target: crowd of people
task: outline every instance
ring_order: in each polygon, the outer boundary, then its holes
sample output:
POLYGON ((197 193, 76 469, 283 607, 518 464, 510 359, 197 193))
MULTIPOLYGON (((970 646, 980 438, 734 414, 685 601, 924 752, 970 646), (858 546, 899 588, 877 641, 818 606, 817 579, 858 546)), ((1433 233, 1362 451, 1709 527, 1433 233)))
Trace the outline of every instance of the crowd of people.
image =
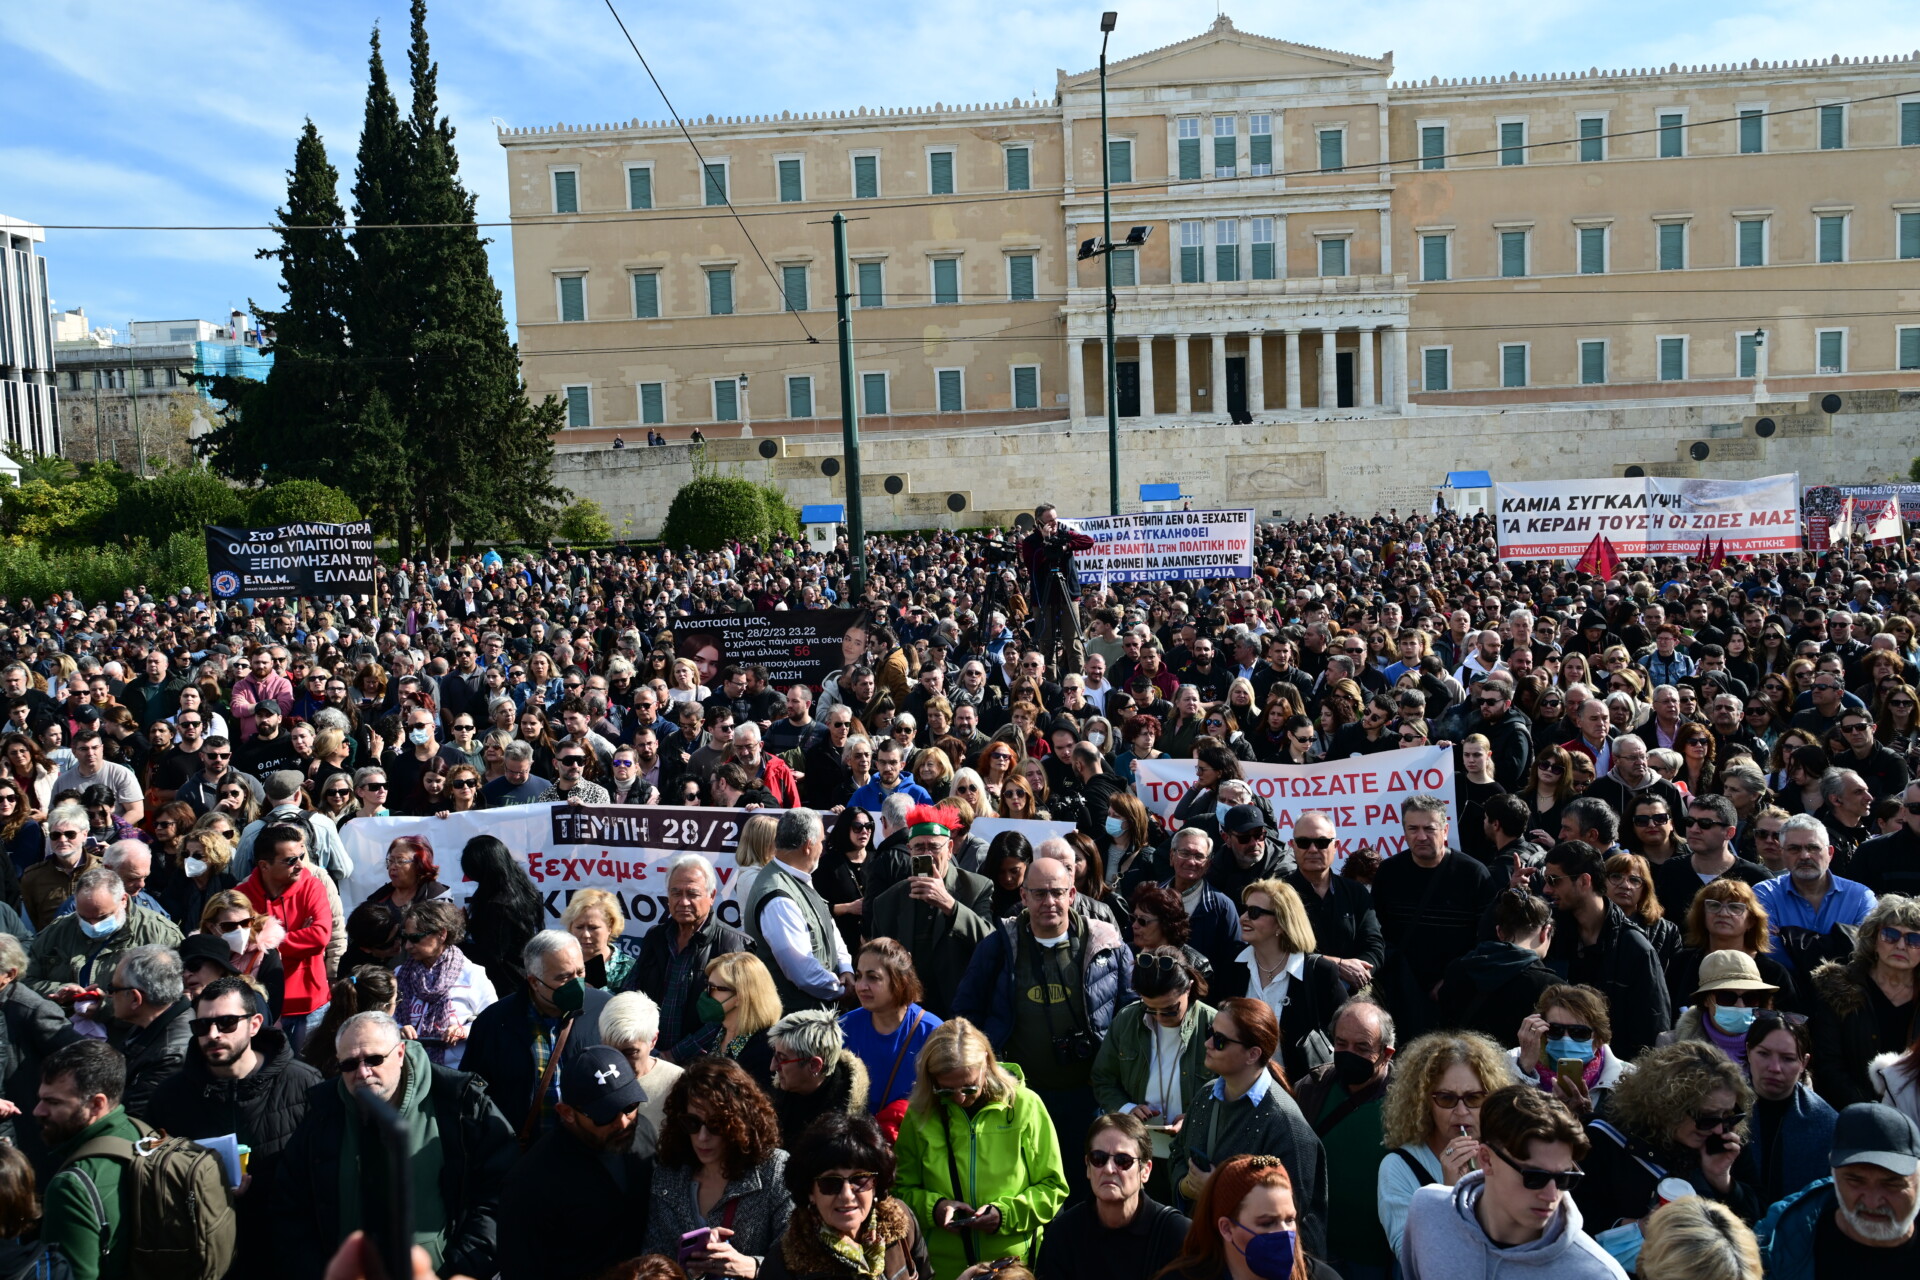
POLYGON ((1472 1273, 1736 1280, 1916 1274, 1920 1204, 1920 715, 1920 570, 1886 546, 1731 562, 1630 562, 1602 581, 1553 564, 1501 564, 1484 518, 1337 514, 1261 527, 1252 577, 1115 586, 1081 579, 1083 538, 1044 505, 1017 546, 953 535, 873 537, 863 585, 848 555, 784 541, 701 554, 642 549, 406 561, 367 602, 214 601, 192 589, 109 602, 0 600, 0 1016, 0 1275, 144 1275, 143 1257, 196 1251, 209 1275, 356 1276, 380 1154, 360 1117, 382 1104, 398 1116, 421 1266, 465 1277, 808 1277, 812 1280, 1381 1280, 1472 1273), (727 890, 706 854, 673 859, 651 928, 629 927, 636 901, 606 888, 536 890, 518 850, 489 835, 446 841, 441 816, 541 804, 721 806, 744 811, 727 890), (1394 839, 1366 840, 1269 794, 1260 766, 1317 764, 1421 745, 1453 753, 1454 793, 1406 797, 1394 839), (851 608, 843 665, 817 686, 775 687, 765 668, 683 657, 672 632, 687 615, 851 608), (1145 802, 1140 760, 1189 760, 1196 781, 1172 807, 1145 802), (367 894, 342 829, 389 816, 381 831, 385 882, 367 894))

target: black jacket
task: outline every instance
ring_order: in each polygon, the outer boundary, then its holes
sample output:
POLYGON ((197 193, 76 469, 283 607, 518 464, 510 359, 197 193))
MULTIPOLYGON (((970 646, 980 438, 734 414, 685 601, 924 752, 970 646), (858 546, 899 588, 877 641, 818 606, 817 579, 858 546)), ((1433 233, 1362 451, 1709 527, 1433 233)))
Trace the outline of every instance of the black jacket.
POLYGON ((1656 1043, 1659 1034, 1672 1027, 1664 973, 1650 939, 1610 900, 1596 945, 1600 955, 1583 960, 1577 956, 1581 935, 1579 923, 1568 913, 1556 912, 1554 936, 1546 962, 1569 982, 1591 982, 1606 995, 1613 1022, 1612 1048, 1617 1056, 1629 1060, 1656 1043))
POLYGON ((189 1026, 192 1006, 184 996, 164 1011, 149 1027, 131 1029, 114 1041, 125 1057, 125 1081, 121 1104, 136 1119, 152 1123, 148 1108, 158 1086, 179 1071, 185 1060, 191 1041, 189 1026))
POLYGON ((467 935, 461 944, 462 953, 485 970, 496 991, 502 993, 523 988, 526 980, 522 960, 525 946, 542 925, 537 908, 529 915, 519 913, 502 901, 475 900, 469 902, 467 935))
POLYGON ((1238 906, 1241 902, 1241 895, 1247 885, 1259 880, 1283 878, 1295 870, 1295 862, 1291 848, 1279 840, 1275 828, 1270 825, 1266 829, 1262 857, 1250 868, 1241 867, 1231 848, 1227 847, 1222 837, 1215 833, 1215 847, 1205 878, 1238 906))
MULTIPOLYGON (((690 941, 691 963, 686 971, 693 976, 694 989, 684 994, 681 1001, 681 1027, 660 1027, 660 1045, 665 1049, 679 1043, 702 1026, 697 1006, 704 985, 706 965, 716 956, 753 950, 750 936, 721 922, 713 911, 690 941)), ((673 943, 679 926, 665 916, 643 936, 632 979, 636 989, 645 993, 664 1009, 666 1005, 667 983, 673 943)))
MULTIPOLYGON (((539 1077, 534 1065, 535 1010, 524 980, 519 988, 481 1012, 473 1021, 462 1063, 463 1072, 478 1077, 514 1132, 518 1132, 531 1107, 539 1077)), ((584 1002, 555 1073, 556 1080, 586 1048, 601 1044, 597 1023, 610 997, 608 993, 588 986, 584 1002)))
POLYGON ((1037 1280, 1122 1280, 1155 1276, 1178 1255, 1191 1221, 1175 1208, 1158 1203, 1143 1192, 1137 1213, 1125 1227, 1117 1231, 1104 1228, 1093 1203, 1087 1201, 1066 1208, 1046 1226, 1033 1270, 1037 1280))
MULTIPOLYGON (((441 1272, 446 1275, 491 1276, 496 1272, 497 1220, 504 1181, 518 1151, 512 1129, 489 1099, 482 1081, 472 1075, 435 1065, 428 1100, 438 1124, 441 1168, 439 1189, 450 1220, 441 1272)), ((339 1081, 326 1079, 307 1090, 307 1113, 285 1148, 274 1191, 272 1216, 282 1275, 318 1280, 340 1241, 342 1135, 349 1118, 339 1081)))
POLYGON ((1449 964, 1437 998, 1444 1026, 1484 1033, 1509 1049, 1517 1046, 1517 1033, 1524 1019, 1535 1011, 1539 994, 1562 979, 1531 950, 1502 941, 1483 941, 1471 952, 1449 964))
MULTIPOLYGON (((1920 1025, 1920 1016, 1911 1016, 1905 1032, 1894 1041, 1882 1038, 1874 1003, 1885 998, 1876 990, 1870 967, 1851 961, 1827 961, 1814 970, 1809 984, 1813 993, 1811 1025, 1815 1060, 1820 1066, 1815 1078, 1816 1092, 1838 1111, 1854 1103, 1876 1101, 1879 1097, 1867 1067, 1878 1054, 1906 1050, 1920 1025)), ((1920 1013, 1920 1002, 1908 1007, 1920 1013)))
MULTIPOLYGON (((1704 887, 1692 865, 1691 853, 1683 851, 1653 869, 1653 888, 1665 917, 1677 921, 1685 920, 1694 896, 1704 887)), ((1736 857, 1732 865, 1722 876, 1753 886, 1761 884, 1772 875, 1763 865, 1736 857)))
POLYGON ((845 804, 853 794, 852 775, 841 759, 841 751, 824 737, 803 754, 801 768, 804 775, 800 785, 802 804, 817 810, 826 810, 845 804))
MULTIPOLYGON (((1303 977, 1289 981, 1280 1015, 1281 1037, 1280 1056, 1289 1080, 1300 1080, 1312 1066, 1305 1055, 1304 1042, 1313 1031, 1325 1032, 1334 1013, 1351 992, 1333 961, 1321 954, 1306 955, 1303 977)), ((1217 967, 1209 985, 1208 1002, 1217 1006, 1222 1000, 1249 995, 1252 960, 1217 967)))
POLYGON ((1385 948, 1370 889, 1360 882, 1333 875, 1324 899, 1297 870, 1285 876, 1285 883, 1293 887, 1301 899, 1315 935, 1317 952, 1338 958, 1363 960, 1378 969, 1385 960, 1385 948))
POLYGON ((1518 791, 1527 781, 1533 754, 1531 723, 1523 711, 1516 706, 1511 706, 1498 720, 1490 722, 1482 718, 1474 725, 1473 730, 1486 736, 1490 743, 1495 781, 1510 791, 1518 791))
POLYGON ((19 1116, 0 1119, 0 1137, 12 1142, 35 1163, 43 1187, 52 1170, 40 1167, 46 1152, 39 1125, 32 1115, 37 1103, 42 1061, 53 1051, 80 1038, 65 1011, 30 988, 24 981, 16 980, 0 990, 0 1031, 5 1033, 0 1045, 0 1092, 19 1109, 19 1116))
POLYGON ((1920 838, 1904 826, 1894 833, 1876 837, 1864 843, 1855 851, 1847 877, 1865 885, 1877 895, 1893 893, 1909 896, 1920 894, 1920 838))
POLYGON ((623 1260, 642 1253, 652 1185, 653 1162, 628 1151, 612 1158, 626 1182, 623 1188, 603 1155, 586 1147, 562 1124, 541 1137, 507 1174, 499 1211, 499 1264, 502 1280, 590 1280, 623 1260))

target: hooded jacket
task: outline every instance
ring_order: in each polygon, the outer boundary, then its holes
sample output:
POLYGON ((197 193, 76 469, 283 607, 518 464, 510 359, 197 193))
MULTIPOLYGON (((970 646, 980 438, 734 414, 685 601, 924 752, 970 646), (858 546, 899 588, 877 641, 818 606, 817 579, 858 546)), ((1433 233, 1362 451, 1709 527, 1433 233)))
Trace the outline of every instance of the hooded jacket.
POLYGON ((842 1048, 819 1088, 811 1093, 794 1093, 775 1084, 766 1091, 779 1122, 782 1147, 790 1151, 797 1149, 800 1138, 815 1120, 831 1112, 844 1112, 854 1115, 869 1114, 870 1080, 864 1061, 850 1050, 842 1048))
POLYGON ((1475 727, 1476 731, 1486 736, 1489 742, 1495 781, 1510 791, 1518 791, 1527 781, 1533 756, 1532 728, 1530 720, 1518 706, 1511 705, 1498 719, 1491 721, 1482 718, 1475 727))
POLYGON ((1489 939, 1448 965, 1437 999, 1446 1026, 1482 1032, 1508 1048, 1516 1046, 1519 1026, 1535 1010, 1540 993, 1562 980, 1533 950, 1503 941, 1489 939))
POLYGON ((1769 1280, 1816 1280, 1814 1247, 1818 1223, 1838 1199, 1831 1176, 1811 1184, 1771 1206, 1755 1232, 1769 1280))
POLYGON ((1484 1191, 1485 1173, 1474 1170, 1453 1186, 1429 1185, 1416 1192, 1409 1211, 1400 1262, 1405 1280, 1457 1280, 1462 1277, 1489 1280, 1532 1275, 1561 1280, 1625 1280, 1625 1271, 1583 1230, 1580 1211, 1570 1196, 1562 1195, 1558 1211, 1537 1240, 1506 1248, 1491 1242, 1477 1217, 1476 1204, 1484 1191))

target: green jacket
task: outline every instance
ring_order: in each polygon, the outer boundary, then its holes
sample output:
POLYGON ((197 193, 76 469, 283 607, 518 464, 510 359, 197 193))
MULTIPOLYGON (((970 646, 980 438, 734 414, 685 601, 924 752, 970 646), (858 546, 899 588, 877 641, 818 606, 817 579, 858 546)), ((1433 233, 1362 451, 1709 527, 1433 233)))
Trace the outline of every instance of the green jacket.
POLYGON ((120 930, 100 941, 85 937, 77 912, 57 919, 37 935, 31 944, 26 981, 31 988, 49 998, 63 985, 71 983, 104 989, 109 985, 121 955, 132 948, 152 943, 177 948, 183 940, 180 930, 168 917, 127 901, 128 918, 120 930))
MULTIPOLYGON (((973 1117, 946 1099, 935 1098, 933 1113, 911 1106, 903 1120, 895 1149, 898 1163, 894 1193, 912 1209, 925 1232, 934 1273, 942 1280, 952 1280, 969 1265, 960 1234, 933 1226, 933 1208, 942 1199, 958 1199, 978 1209, 991 1205, 1001 1213, 1001 1229, 993 1234, 971 1233, 976 1261, 1010 1255, 1030 1262, 1036 1255, 1043 1228, 1065 1204, 1068 1190, 1058 1139, 1040 1097, 1020 1083, 1009 1099, 982 1105, 973 1117), (955 1189, 950 1169, 957 1166, 961 1186, 955 1189), (954 1166, 949 1166, 949 1133, 954 1143, 954 1166)), ((1017 1065, 1000 1064, 1017 1081, 1022 1080, 1017 1065)))
POLYGON ((124 1177, 125 1165, 104 1156, 91 1156, 68 1165, 70 1154, 97 1137, 118 1137, 136 1143, 142 1136, 130 1117, 118 1106, 103 1117, 51 1151, 48 1164, 59 1171, 47 1183, 41 1229, 41 1240, 59 1246, 69 1260, 74 1280, 116 1280, 126 1274, 131 1250, 120 1248, 123 1224, 130 1214, 131 1182, 124 1177), (93 1198, 84 1181, 90 1179, 107 1211, 107 1228, 103 1234, 93 1198))
MULTIPOLYGON (((1120 1010, 1095 1059, 1091 1083, 1101 1112, 1118 1112, 1123 1106, 1144 1101, 1148 1090, 1153 1034, 1150 1016, 1143 1004, 1136 1002, 1120 1010)), ((1218 1010, 1194 999, 1181 1026, 1180 1095, 1185 1107, 1190 1111, 1213 1074, 1205 1065, 1205 1031, 1218 1010)))

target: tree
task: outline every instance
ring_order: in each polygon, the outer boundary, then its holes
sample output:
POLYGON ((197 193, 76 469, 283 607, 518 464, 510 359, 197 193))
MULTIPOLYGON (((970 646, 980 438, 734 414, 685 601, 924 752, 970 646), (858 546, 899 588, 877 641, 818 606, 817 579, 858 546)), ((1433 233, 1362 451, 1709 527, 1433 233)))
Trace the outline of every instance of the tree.
POLYGON ((752 541, 769 533, 768 504, 759 486, 738 477, 704 476, 683 485, 672 500, 660 538, 668 547, 688 547, 704 551, 716 550, 729 541, 752 541))
POLYGON ((613 541, 614 529, 600 504, 591 499, 581 498, 568 505, 560 514, 556 533, 561 540, 570 543, 596 543, 613 541))
POLYGON ((0 517, 10 541, 19 544, 37 544, 55 548, 79 547, 97 543, 102 525, 111 522, 122 495, 107 473, 108 468, 94 467, 86 474, 58 484, 40 474, 24 476, 21 484, 0 490, 0 517))
POLYGON ((262 529, 297 523, 352 523, 362 518, 352 499, 340 489, 311 480, 289 480, 255 492, 248 503, 246 518, 250 526, 262 529))
POLYGON ((163 472, 151 478, 137 479, 122 492, 110 518, 102 522, 101 533, 131 543, 141 539, 159 545, 177 533, 200 535, 206 525, 233 525, 245 519, 241 495, 222 479, 205 469, 195 468, 163 472))

